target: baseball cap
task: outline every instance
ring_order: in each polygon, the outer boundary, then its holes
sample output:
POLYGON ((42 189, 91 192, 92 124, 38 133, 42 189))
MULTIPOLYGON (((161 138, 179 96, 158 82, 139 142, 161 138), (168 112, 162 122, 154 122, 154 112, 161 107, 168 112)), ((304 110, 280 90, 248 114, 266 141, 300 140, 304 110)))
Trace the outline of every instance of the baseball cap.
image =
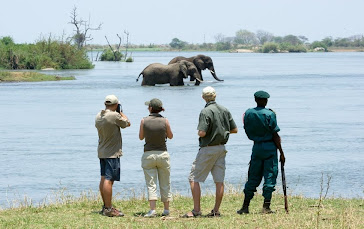
POLYGON ((204 88, 202 92, 202 95, 205 96, 209 96, 216 95, 215 89, 213 87, 209 86, 208 86, 204 88))
POLYGON ((149 101, 147 101, 146 100, 145 105, 152 107, 154 111, 155 109, 155 111, 162 110, 160 111, 164 110, 162 102, 158 98, 154 98, 149 101))
POLYGON ((107 105, 111 105, 119 103, 119 102, 118 98, 114 95, 109 95, 105 97, 105 101, 104 104, 107 105))

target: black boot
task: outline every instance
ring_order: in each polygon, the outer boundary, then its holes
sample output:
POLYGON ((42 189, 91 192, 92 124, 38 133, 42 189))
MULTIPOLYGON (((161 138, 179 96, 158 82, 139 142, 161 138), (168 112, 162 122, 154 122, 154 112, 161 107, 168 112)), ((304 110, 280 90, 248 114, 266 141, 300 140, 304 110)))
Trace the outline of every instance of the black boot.
POLYGON ((236 212, 239 214, 249 214, 249 208, 250 200, 244 200, 244 202, 241 209, 236 212))
POLYGON ((274 213, 270 208, 271 200, 269 199, 265 199, 263 205, 262 213, 265 214, 269 214, 274 213))

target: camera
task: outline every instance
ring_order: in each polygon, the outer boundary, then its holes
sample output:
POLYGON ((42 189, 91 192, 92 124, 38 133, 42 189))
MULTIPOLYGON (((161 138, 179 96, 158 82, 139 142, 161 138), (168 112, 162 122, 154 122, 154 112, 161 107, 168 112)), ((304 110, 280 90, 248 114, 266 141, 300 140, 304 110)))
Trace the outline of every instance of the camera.
POLYGON ((120 113, 121 112, 123 111, 122 108, 121 104, 119 103, 117 107, 116 112, 120 113))

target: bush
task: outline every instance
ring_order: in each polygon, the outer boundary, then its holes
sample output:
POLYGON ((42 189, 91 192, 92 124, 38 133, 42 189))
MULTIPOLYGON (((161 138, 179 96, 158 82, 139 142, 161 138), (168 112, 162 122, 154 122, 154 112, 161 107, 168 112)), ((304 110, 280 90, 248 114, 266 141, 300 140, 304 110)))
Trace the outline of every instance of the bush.
POLYGON ((289 46, 287 51, 290 52, 300 53, 303 52, 307 52, 307 49, 302 45, 292 45, 290 46, 289 46))
POLYGON ((110 49, 105 49, 102 54, 100 58, 101 61, 120 61, 123 56, 123 54, 119 51, 115 51, 115 55, 110 49))
POLYGON ((311 49, 315 50, 317 48, 323 48, 326 53, 327 51, 327 47, 324 42, 316 41, 311 44, 311 49))
POLYGON ((279 43, 279 48, 282 53, 282 51, 295 52, 307 52, 307 50, 304 45, 300 44, 296 45, 292 45, 289 43, 285 42, 280 44, 279 43))
POLYGON ((128 57, 125 61, 126 62, 133 62, 134 61, 132 57, 128 57))
POLYGON ((278 44, 273 42, 267 42, 263 45, 262 50, 262 52, 265 53, 277 53, 278 51, 278 44))
POLYGON ((35 44, 16 44, 11 42, 4 42, 4 38, 0 40, 0 68, 9 69, 40 69, 44 68, 67 69, 89 69, 94 67, 88 58, 85 49, 80 50, 76 47, 67 42, 62 42, 50 39, 37 41, 35 44), (3 44, 7 43, 7 45, 3 44))
POLYGON ((217 42, 216 45, 216 50, 218 51, 222 51, 231 49, 231 43, 229 42, 217 42))

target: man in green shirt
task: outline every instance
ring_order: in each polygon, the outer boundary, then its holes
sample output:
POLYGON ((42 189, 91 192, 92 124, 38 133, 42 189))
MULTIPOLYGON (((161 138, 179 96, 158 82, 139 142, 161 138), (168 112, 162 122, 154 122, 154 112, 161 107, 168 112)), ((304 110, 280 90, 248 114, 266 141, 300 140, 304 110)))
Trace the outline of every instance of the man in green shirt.
POLYGON ((194 204, 194 209, 190 212, 186 213, 183 217, 195 217, 201 215, 200 206, 200 202, 201 192, 199 182, 204 182, 210 172, 212 174, 216 187, 216 194, 215 205, 212 211, 206 216, 211 217, 216 217, 220 216, 219 208, 222 201, 224 189, 225 163, 225 157, 227 152, 225 149, 225 144, 227 143, 230 133, 237 133, 238 131, 237 127, 229 111, 224 107, 215 102, 216 94, 214 88, 210 87, 203 88, 202 97, 206 102, 205 108, 200 112, 198 128, 199 144, 200 148, 195 160, 193 163, 189 178, 194 204))
POLYGON ((248 214, 250 201, 253 198, 254 194, 261 181, 264 176, 263 192, 264 200, 262 213, 272 213, 270 206, 273 191, 275 190, 276 180, 278 173, 278 168, 277 147, 280 152, 280 160, 284 165, 285 159, 281 144, 281 139, 277 132, 281 129, 277 126, 276 114, 270 109, 265 108, 266 105, 270 96, 266 91, 257 91, 254 95, 257 107, 255 108, 248 109, 243 116, 244 128, 248 138, 254 142, 248 174, 248 180, 245 185, 244 191, 245 197, 243 205, 241 209, 236 212, 239 214, 248 214))

